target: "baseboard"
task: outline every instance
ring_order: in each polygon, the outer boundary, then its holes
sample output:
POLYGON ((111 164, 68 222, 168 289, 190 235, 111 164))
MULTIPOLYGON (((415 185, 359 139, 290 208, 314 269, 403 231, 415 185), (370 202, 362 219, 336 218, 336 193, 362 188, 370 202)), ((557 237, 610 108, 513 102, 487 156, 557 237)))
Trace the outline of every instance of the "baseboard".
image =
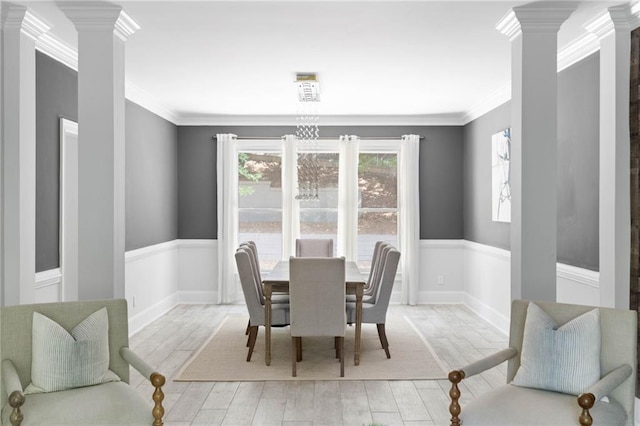
POLYGON ((460 304, 464 303, 465 291, 420 291, 418 294, 418 304, 460 304))
POLYGON ((467 293, 464 293, 464 304, 492 325, 506 336, 509 336, 510 322, 510 318, 502 314, 493 308, 467 293))
POLYGON ((178 291, 177 296, 177 300, 179 304, 216 304, 218 303, 216 291, 178 291))
POLYGON ((178 303, 178 297, 177 292, 168 296, 159 302, 149 307, 137 314, 129 318, 129 335, 132 336, 149 324, 175 307, 178 303))

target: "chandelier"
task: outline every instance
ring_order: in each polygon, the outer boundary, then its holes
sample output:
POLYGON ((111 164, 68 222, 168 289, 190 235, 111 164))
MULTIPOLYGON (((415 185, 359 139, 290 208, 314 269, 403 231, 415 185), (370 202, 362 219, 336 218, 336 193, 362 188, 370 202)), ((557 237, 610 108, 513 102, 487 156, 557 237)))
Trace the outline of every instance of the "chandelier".
POLYGON ((296 122, 296 133, 298 157, 298 193, 295 199, 304 200, 319 200, 319 167, 318 150, 319 128, 318 124, 319 118, 319 84, 316 74, 297 74, 296 83, 298 91, 298 104, 296 122))

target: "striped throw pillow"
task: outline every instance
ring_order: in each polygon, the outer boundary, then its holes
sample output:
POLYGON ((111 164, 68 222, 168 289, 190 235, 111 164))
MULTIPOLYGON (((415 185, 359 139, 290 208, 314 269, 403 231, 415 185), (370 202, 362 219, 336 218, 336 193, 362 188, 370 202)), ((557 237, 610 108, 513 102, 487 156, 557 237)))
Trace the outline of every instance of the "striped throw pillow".
POLYGON ((79 324, 69 333, 56 322, 37 312, 33 313, 32 338, 32 354, 31 383, 24 392, 28 394, 59 391, 80 387, 121 380, 118 376, 109 369, 108 317, 106 308, 102 308, 89 316, 79 324))
POLYGON ((526 316, 520 366, 511 384, 523 387, 535 388, 576 395, 581 394, 600 379, 600 354, 601 342, 599 310, 594 309, 573 319, 560 327, 550 316, 534 303, 529 303, 526 316))

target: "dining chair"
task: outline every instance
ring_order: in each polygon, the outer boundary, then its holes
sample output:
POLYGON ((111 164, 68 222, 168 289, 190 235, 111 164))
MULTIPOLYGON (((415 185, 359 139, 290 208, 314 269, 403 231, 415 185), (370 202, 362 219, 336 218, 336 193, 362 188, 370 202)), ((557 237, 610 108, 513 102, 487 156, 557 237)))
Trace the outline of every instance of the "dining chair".
MULTIPOLYGON (((238 248, 235 254, 235 259, 246 304, 249 315, 249 330, 247 362, 250 361, 254 349, 259 327, 265 325, 265 311, 264 302, 260 300, 255 279, 253 268, 251 264, 250 249, 246 248, 238 248)), ((285 326, 289 325, 289 303, 280 303, 272 305, 271 326, 285 326)))
POLYGON ((296 257, 333 257, 333 239, 296 239, 296 257))
MULTIPOLYGON (((385 325, 386 321, 386 315, 399 262, 400 252, 393 248, 388 248, 388 250, 384 250, 381 258, 382 266, 381 278, 375 295, 373 300, 368 302, 363 302, 362 315, 362 323, 376 324, 379 337, 382 347, 385 351, 386 357, 390 358, 389 344, 386 335, 385 325)), ((348 302, 346 306, 348 321, 349 324, 355 323, 356 311, 356 306, 355 302, 348 302)))
POLYGON ((318 257, 302 258, 291 257, 290 262, 290 279, 289 290, 290 294, 292 351, 292 376, 297 377, 296 365, 298 361, 302 361, 302 337, 313 336, 333 336, 336 354, 340 361, 340 377, 344 377, 344 340, 346 324, 345 297, 345 258, 322 258, 318 257))
MULTIPOLYGON (((383 241, 379 241, 375 244, 370 271, 366 286, 363 292, 363 303, 373 303, 375 300, 375 295, 381 279, 384 261, 383 260, 388 252, 394 247, 389 243, 383 241)), ((356 295, 350 294, 346 296, 346 302, 356 302, 356 295)))

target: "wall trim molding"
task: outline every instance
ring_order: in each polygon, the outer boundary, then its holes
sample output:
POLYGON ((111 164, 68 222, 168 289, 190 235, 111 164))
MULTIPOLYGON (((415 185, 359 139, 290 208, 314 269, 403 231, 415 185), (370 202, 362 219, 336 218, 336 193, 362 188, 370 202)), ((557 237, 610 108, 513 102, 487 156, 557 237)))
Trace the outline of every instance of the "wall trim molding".
POLYGON ((505 249, 483 244, 468 240, 462 240, 463 242, 464 248, 473 251, 488 255, 504 260, 510 261, 511 257, 510 251, 505 249))
POLYGON ((217 247, 217 239, 177 239, 176 241, 179 248, 192 248, 213 247, 217 247))
POLYGON ((502 314, 493 308, 466 292, 464 292, 464 304, 473 311, 492 325, 504 335, 508 336, 510 328, 510 318, 502 314))
POLYGON ((420 249, 460 249, 465 248, 465 239, 424 239, 419 241, 420 249))
POLYGON ((61 284, 62 279, 61 268, 55 268, 35 273, 35 287, 36 289, 45 287, 53 285, 57 285, 61 284))
MULTIPOLYGON (((168 296, 159 302, 149 307, 136 315, 130 317, 128 321, 129 325, 129 336, 132 336, 143 328, 163 315, 178 305, 178 301, 177 294, 175 293, 168 296)), ((132 301, 128 301, 129 305, 132 301)))
POLYGON ((557 266, 557 276, 574 282, 580 284, 596 288, 599 288, 599 272, 573 266, 568 264, 558 263, 557 266))
POLYGON ((156 254, 178 248, 180 240, 172 240, 170 241, 164 242, 128 251, 125 252, 125 261, 126 263, 147 257, 152 256, 156 254))

